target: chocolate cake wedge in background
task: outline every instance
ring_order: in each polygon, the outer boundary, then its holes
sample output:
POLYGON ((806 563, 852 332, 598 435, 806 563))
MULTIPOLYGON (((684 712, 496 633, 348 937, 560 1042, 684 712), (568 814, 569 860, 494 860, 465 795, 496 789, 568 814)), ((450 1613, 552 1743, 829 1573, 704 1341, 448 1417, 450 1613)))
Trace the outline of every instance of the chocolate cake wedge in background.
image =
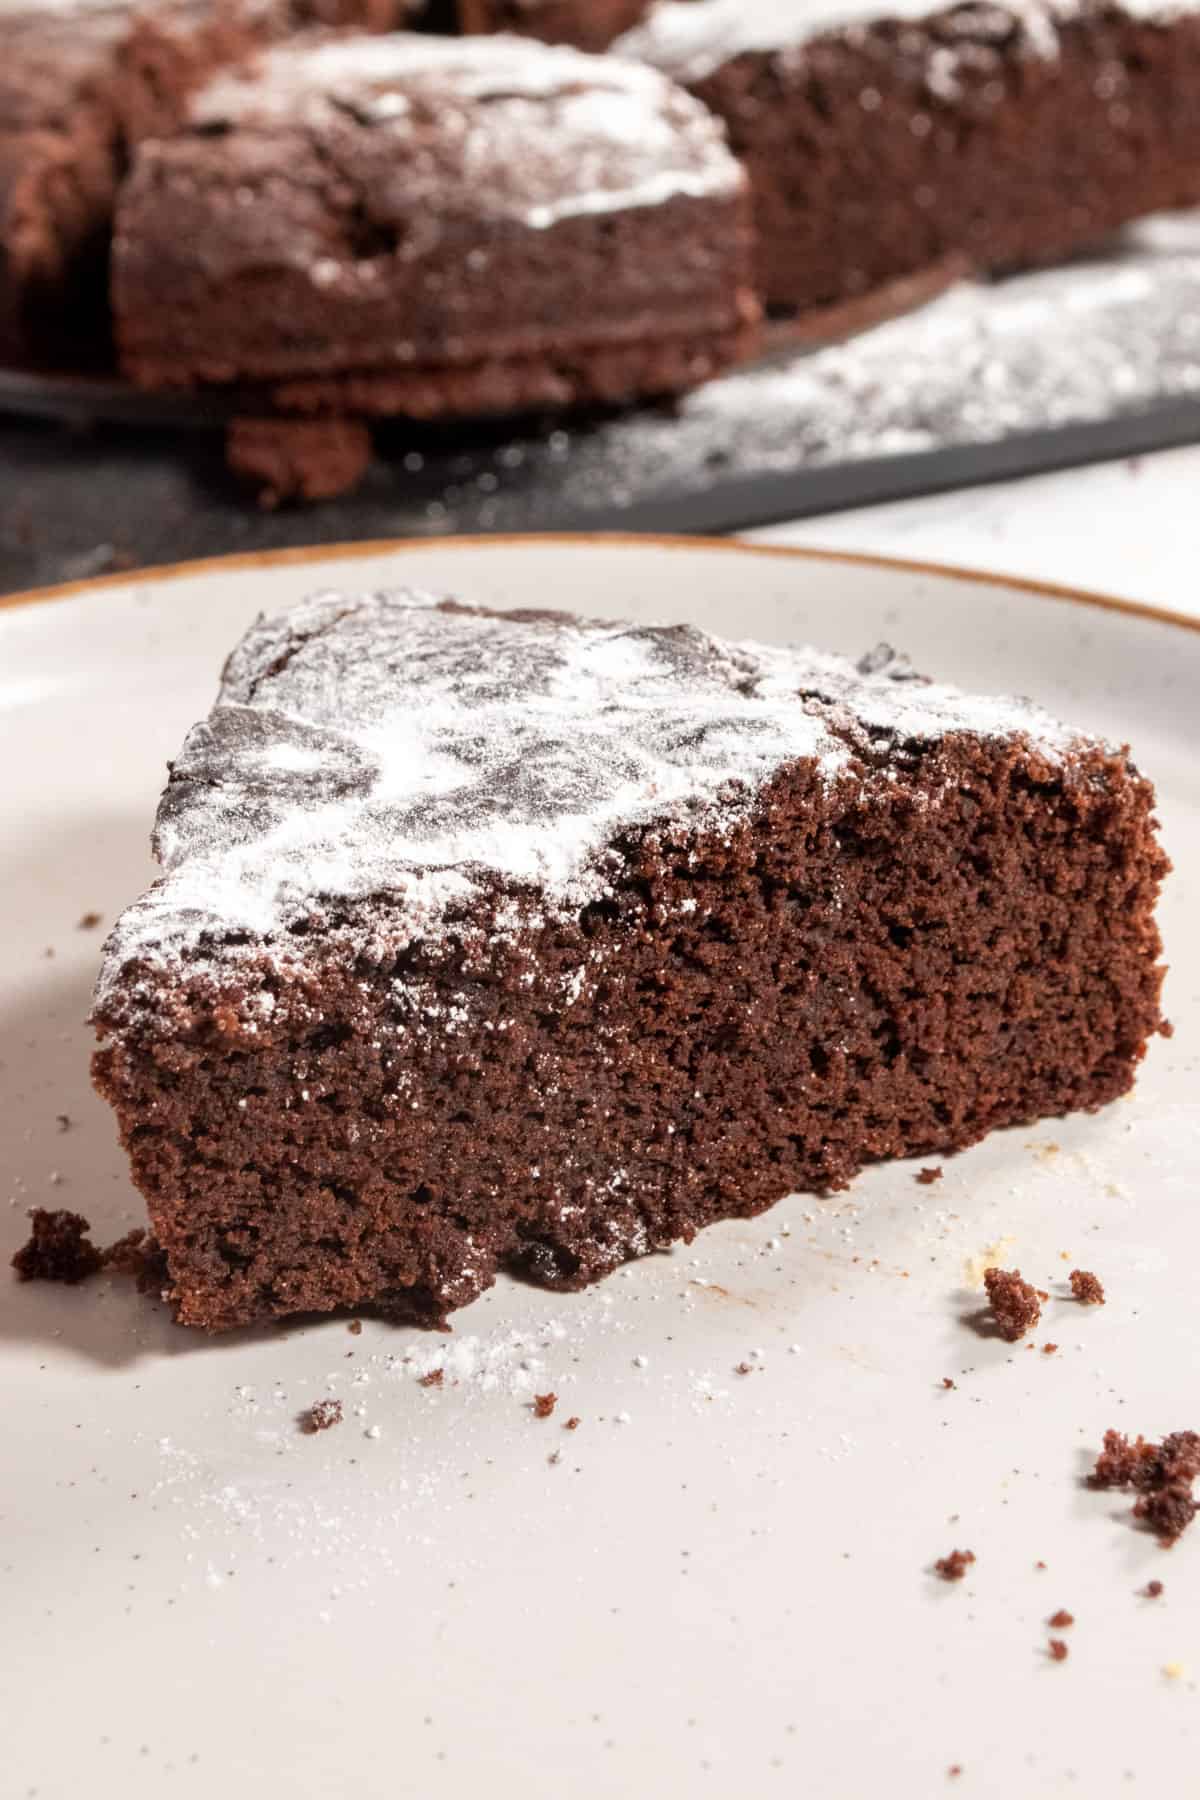
POLYGON ((789 311, 830 304, 959 256, 978 271, 1002 271, 1054 261, 1090 246, 1139 215, 1200 203, 1200 8, 1107 0, 990 0, 932 11, 921 1, 846 0, 829 6, 794 0, 664 0, 644 25, 617 42, 617 52, 646 59, 684 83, 722 118, 751 175, 756 207, 759 288, 772 308, 789 311))
POLYGON ((96 1085, 111 1103, 167 1263, 179 1319, 214 1331, 289 1312, 385 1299, 435 1319, 477 1296, 503 1267, 572 1288, 718 1219, 755 1213, 794 1189, 834 1190, 879 1158, 947 1154, 1000 1127, 1106 1102, 1126 1091, 1160 1017, 1160 945, 1153 912, 1166 861, 1156 842, 1152 789, 1122 751, 1064 728, 1025 702, 975 698, 921 680, 884 648, 856 664, 817 651, 718 641, 689 626, 624 626, 544 612, 492 613, 404 591, 322 596, 255 625, 229 658, 214 711, 190 733, 172 769, 154 837, 163 877, 123 915, 106 945, 95 1001, 96 1085))
POLYGON ((126 372, 146 387, 252 382, 267 384, 285 410, 434 417, 602 402, 680 392, 743 354, 755 324, 747 185, 718 124, 695 99, 650 68, 510 37, 452 39, 402 34, 291 45, 268 53, 243 78, 224 77, 197 97, 182 135, 144 146, 122 196, 114 252, 113 288, 119 349, 126 372))
POLYGON ((109 348, 107 277, 113 206, 132 143, 176 126, 190 92, 206 78, 263 45, 315 23, 389 28, 411 11, 411 0, 58 0, 47 6, 32 0, 0 0, 0 359, 102 360, 109 348))

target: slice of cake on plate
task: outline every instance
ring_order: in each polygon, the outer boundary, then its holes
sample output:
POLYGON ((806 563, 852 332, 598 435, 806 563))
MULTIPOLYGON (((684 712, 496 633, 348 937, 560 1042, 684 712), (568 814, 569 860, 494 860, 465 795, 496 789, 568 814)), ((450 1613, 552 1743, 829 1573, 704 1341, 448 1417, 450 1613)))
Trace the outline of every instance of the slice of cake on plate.
POLYGON ((436 1320, 479 1294, 503 1267, 572 1288, 720 1218, 757 1213, 793 1189, 836 1190, 868 1162, 959 1150, 995 1128, 1107 1102, 1126 1091, 1160 1017, 1160 945, 1153 912, 1166 861, 1156 842, 1152 789, 1122 751, 1061 726, 1027 703, 974 697, 921 680, 884 648, 856 664, 823 652, 719 641, 689 626, 617 625, 546 612, 495 613, 401 591, 321 596, 253 627, 229 659, 214 711, 188 735, 161 803, 154 842, 163 877, 123 915, 107 944, 95 1002, 97 1086, 110 1101, 167 1261, 179 1319, 209 1329, 380 1299, 436 1320))

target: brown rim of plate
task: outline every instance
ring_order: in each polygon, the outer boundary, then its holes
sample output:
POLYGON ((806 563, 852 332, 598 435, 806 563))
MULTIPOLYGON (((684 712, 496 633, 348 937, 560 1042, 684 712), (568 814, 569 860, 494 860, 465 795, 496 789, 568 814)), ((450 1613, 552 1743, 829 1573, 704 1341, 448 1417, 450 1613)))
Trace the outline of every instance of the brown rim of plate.
POLYGON ((550 545, 652 547, 671 550, 707 550, 746 556, 848 564, 968 582, 1025 592, 1043 598, 1088 606, 1193 631, 1200 631, 1200 620, 1168 609, 1103 593, 951 564, 811 547, 749 543, 734 537, 613 532, 469 535, 434 538, 375 539, 233 554, 142 568, 0 596, 0 610, 50 603, 106 590, 206 574, 385 556, 440 549, 488 549, 499 547, 550 545))

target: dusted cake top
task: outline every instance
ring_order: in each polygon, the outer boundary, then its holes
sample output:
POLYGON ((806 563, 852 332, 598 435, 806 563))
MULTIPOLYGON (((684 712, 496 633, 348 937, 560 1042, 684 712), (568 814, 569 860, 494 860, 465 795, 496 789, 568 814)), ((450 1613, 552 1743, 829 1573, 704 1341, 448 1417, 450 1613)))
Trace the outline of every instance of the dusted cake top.
POLYGON ((827 781, 885 761, 894 748, 964 732, 993 738, 1025 735, 1050 760, 1082 741, 1026 702, 978 698, 920 680, 886 648, 856 663, 819 651, 720 641, 692 627, 615 624, 550 613, 490 613, 402 590, 377 594, 321 596, 255 625, 229 659, 215 708, 184 742, 160 808, 154 846, 165 876, 123 915, 107 944, 99 991, 101 1001, 129 959, 203 958, 231 933, 260 940, 321 913, 329 901, 386 896, 411 937, 437 935, 451 912, 491 889, 528 896, 542 911, 578 908, 606 891, 605 848, 620 831, 654 823, 721 828, 745 816, 765 782, 793 758, 812 759, 827 781))
POLYGON ((442 214, 512 217, 540 229, 570 215, 650 206, 678 196, 735 193, 743 179, 718 123, 697 102, 648 65, 598 58, 516 37, 440 38, 403 33, 380 38, 358 37, 285 45, 262 56, 245 74, 221 76, 193 104, 192 124, 207 132, 235 126, 265 132, 316 127, 325 136, 352 128, 382 133, 404 209, 410 213, 426 193, 442 214))
MULTIPOLYGON (((935 0, 662 0, 646 22, 617 40, 615 53, 644 59, 680 81, 699 81, 735 56, 753 52, 786 50, 815 35, 851 26, 890 20, 922 21, 948 11, 935 0)), ((1030 53, 1053 56, 1057 46, 1057 25, 1089 11, 1092 0, 966 0, 957 9, 968 38, 1019 31, 1030 53)), ((1142 18, 1164 17, 1196 8, 1185 0, 1114 0, 1117 10, 1142 18)), ((1108 0, 1096 0, 1097 11, 1108 0)))

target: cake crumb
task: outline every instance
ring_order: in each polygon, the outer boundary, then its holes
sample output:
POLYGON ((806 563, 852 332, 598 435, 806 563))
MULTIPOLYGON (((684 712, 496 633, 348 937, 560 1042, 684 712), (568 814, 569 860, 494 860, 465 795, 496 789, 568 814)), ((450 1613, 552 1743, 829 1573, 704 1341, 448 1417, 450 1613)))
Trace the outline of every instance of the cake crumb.
POLYGON ((754 1372, 754 1365, 747 1361, 743 1361, 735 1366, 734 1372, 739 1375, 746 1376, 754 1372))
POLYGON ((88 1220, 81 1215, 70 1211, 35 1208, 29 1212, 32 1229, 29 1241, 12 1256, 12 1265, 21 1281, 39 1280, 76 1285, 100 1270, 103 1256, 86 1234, 90 1228, 88 1220))
POLYGON ((343 1403, 337 1399, 323 1399, 316 1402, 301 1415, 299 1421, 301 1429, 306 1435, 314 1435, 340 1424, 343 1420, 343 1403))
POLYGON ((1175 1484, 1140 1497, 1133 1510, 1135 1517, 1144 1522, 1154 1533, 1165 1548, 1173 1546, 1195 1519, 1198 1506, 1189 1486, 1175 1484))
POLYGON ((963 1771, 962 1765, 956 1763, 950 1765, 947 1772, 950 1778, 957 1778, 961 1776, 963 1771))
POLYGON ((1090 1476, 1089 1485, 1096 1489, 1131 1488, 1140 1494, 1132 1515, 1153 1531, 1164 1547, 1171 1547, 1194 1521, 1198 1507, 1191 1488, 1200 1471, 1200 1435, 1193 1431, 1169 1433, 1158 1445, 1139 1437, 1132 1442, 1121 1432, 1111 1429, 1105 1432, 1103 1449, 1090 1476))
POLYGON ((972 1551, 955 1549, 946 1556, 938 1559, 934 1565, 935 1572, 943 1581, 954 1582, 963 1580, 968 1566, 976 1561, 975 1555, 972 1551))
POLYGON ((143 1228, 136 1228, 100 1251, 102 1265, 107 1270, 134 1278, 140 1293, 159 1292, 169 1278, 165 1255, 155 1237, 143 1228))
POLYGON ((1038 1571, 1045 1571, 1048 1567, 1047 1563, 1043 1560, 1040 1559, 1035 1562, 1035 1569, 1038 1571))
POLYGON ((1105 1305, 1105 1292, 1102 1284, 1095 1274, 1090 1271, 1075 1269, 1070 1272, 1069 1279, 1073 1297, 1081 1305, 1105 1305))
POLYGON ((347 1330, 353 1335, 361 1335, 363 1328, 363 1324, 361 1319, 353 1319, 348 1324, 347 1330))
POLYGON ((444 1371, 440 1368, 433 1368, 418 1378, 420 1386, 427 1388, 442 1387, 444 1380, 444 1371))
POLYGON ((1016 1342, 1039 1322, 1041 1311, 1036 1290, 1021 1278, 1019 1270, 1007 1271, 994 1266, 984 1272, 984 1282, 991 1312, 1001 1335, 1007 1342, 1016 1342))
POLYGON ((550 1392, 545 1394, 535 1395, 530 1407, 535 1418, 540 1420, 550 1417, 554 1410, 557 1403, 557 1393, 550 1392))
POLYGON ((564 1422, 564 1429, 572 1432, 577 1430, 581 1423, 580 1416, 573 1415, 564 1422))
POLYGON ((100 925, 103 919, 103 914, 94 910, 88 910, 83 913, 77 924, 77 929, 87 931, 93 930, 100 925))
POLYGON ((956 1382, 951 1378, 947 1376, 942 1378, 941 1385, 944 1390, 952 1390, 956 1389, 956 1382))
POLYGON ((1046 1342, 1042 1347, 1043 1354, 1048 1355, 1052 1355, 1056 1353, 1058 1349, 1057 1343, 1051 1342, 1046 1342))
POLYGON ((1139 1592, 1142 1597, 1154 1599, 1160 1597, 1164 1591, 1164 1583, 1158 1579, 1153 1579, 1139 1592))
POLYGON ((70 1116, 65 1113, 60 1113, 55 1116, 58 1129, 60 1133, 64 1133, 70 1130, 73 1122, 70 1116))
POLYGON ((1190 1431, 1170 1433, 1157 1445, 1139 1436, 1131 1442, 1124 1434, 1110 1428, 1105 1432, 1103 1449, 1089 1478, 1089 1485, 1098 1489, 1131 1487, 1144 1493, 1179 1485, 1188 1486, 1200 1473, 1200 1434, 1190 1431))
POLYGON ((1048 1623, 1051 1628, 1061 1630, 1071 1626, 1075 1623, 1074 1616, 1067 1610, 1061 1608, 1049 1618, 1048 1623))
POLYGON ((1066 1660, 1069 1654, 1069 1647, 1063 1639, 1049 1639, 1048 1652, 1051 1659, 1056 1662, 1061 1662, 1066 1660))
POLYGON ((921 1185, 931 1185, 941 1180, 944 1172, 940 1166, 922 1167, 913 1178, 921 1185))

